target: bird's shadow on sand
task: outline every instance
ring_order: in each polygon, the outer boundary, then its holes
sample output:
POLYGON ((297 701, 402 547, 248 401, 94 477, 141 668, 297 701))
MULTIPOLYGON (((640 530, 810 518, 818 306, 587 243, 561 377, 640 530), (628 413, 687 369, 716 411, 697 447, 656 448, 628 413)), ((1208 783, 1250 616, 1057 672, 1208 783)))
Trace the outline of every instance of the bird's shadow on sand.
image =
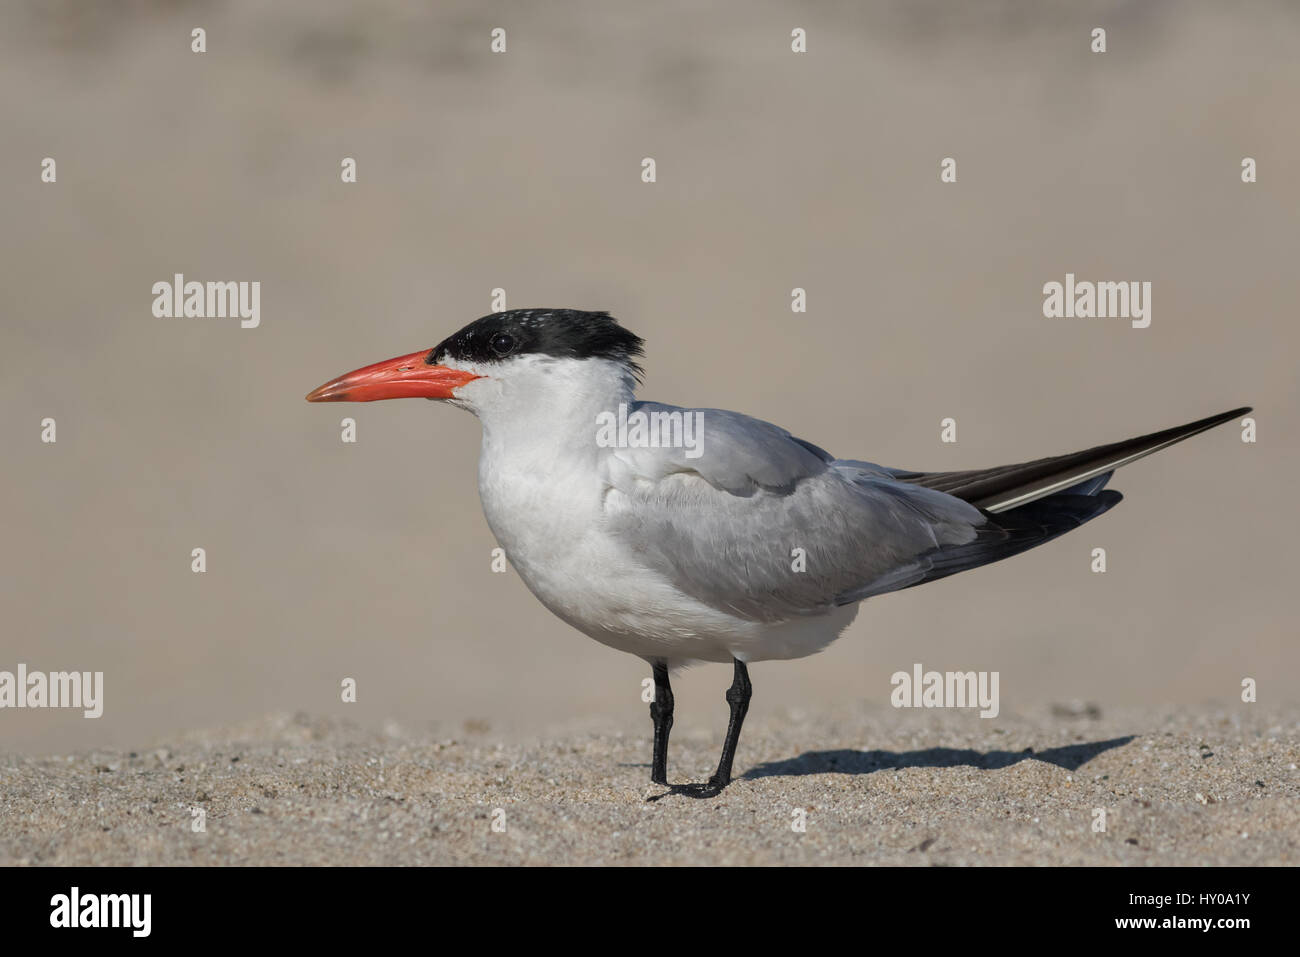
POLYGON ((863 751, 847 749, 806 752, 794 758, 761 764, 747 771, 742 777, 750 779, 774 776, 795 776, 826 773, 861 774, 915 767, 941 768, 959 766, 970 766, 986 770, 1004 768, 1026 760, 1044 761, 1073 772, 1107 750, 1124 746, 1136 738, 1132 735, 1096 742, 1084 743, 1036 751, 1031 748, 1020 751, 995 751, 981 752, 971 749, 935 748, 909 752, 863 751))

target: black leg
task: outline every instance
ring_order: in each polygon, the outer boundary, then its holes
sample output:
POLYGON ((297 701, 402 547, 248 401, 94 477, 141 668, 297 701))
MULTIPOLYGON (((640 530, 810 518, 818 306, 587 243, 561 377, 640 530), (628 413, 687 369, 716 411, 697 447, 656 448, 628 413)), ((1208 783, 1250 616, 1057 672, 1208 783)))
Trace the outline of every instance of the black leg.
POLYGON ((650 706, 650 712, 654 726, 653 762, 651 779, 653 783, 667 785, 666 770, 668 741, 673 722, 674 700, 670 684, 666 662, 660 661, 651 664, 655 687, 655 697, 650 706))
POLYGON ((752 694, 752 687, 745 665, 738 659, 734 659, 734 679, 725 696, 730 708, 729 723, 718 767, 709 784, 718 788, 719 791, 730 783, 733 762, 741 730, 752 694))
MULTIPOLYGON (((752 688, 746 667, 740 660, 734 659, 734 679, 725 696, 730 710, 729 722, 718 767, 707 783, 699 784, 671 785, 669 791, 648 799, 655 802, 668 794, 679 794, 692 797, 707 798, 715 797, 730 783, 733 762, 741 730, 752 694, 752 688)), ((655 768, 659 770, 659 736, 656 728, 656 759, 655 768)), ((665 728, 663 740, 666 752, 667 732, 665 728)), ((666 780, 655 779, 656 783, 666 783, 666 780)), ((669 711, 669 725, 671 725, 671 711, 669 711)))

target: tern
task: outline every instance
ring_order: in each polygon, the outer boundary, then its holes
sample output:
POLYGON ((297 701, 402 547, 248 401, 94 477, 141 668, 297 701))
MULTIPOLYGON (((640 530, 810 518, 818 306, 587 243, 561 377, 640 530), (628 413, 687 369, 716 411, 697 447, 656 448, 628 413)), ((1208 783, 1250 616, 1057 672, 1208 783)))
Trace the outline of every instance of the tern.
POLYGON ((1116 469, 1251 410, 1238 409, 1130 440, 1013 465, 967 471, 923 472, 840 458, 770 423, 728 410, 679 408, 635 399, 644 341, 605 312, 525 308, 486 315, 428 349, 356 369, 308 393, 308 402, 366 401, 416 397, 446 402, 477 415, 483 431, 477 484, 489 529, 528 588, 555 616, 602 644, 644 658, 654 676, 652 781, 679 795, 714 797, 728 785, 751 694, 749 663, 806 657, 828 646, 854 620, 861 601, 1008 558, 1079 527, 1117 505, 1122 495, 1103 488, 1116 469), (735 678, 724 696, 731 712, 717 771, 704 783, 668 785, 667 751, 674 710, 670 671, 693 662, 731 663, 735 678))

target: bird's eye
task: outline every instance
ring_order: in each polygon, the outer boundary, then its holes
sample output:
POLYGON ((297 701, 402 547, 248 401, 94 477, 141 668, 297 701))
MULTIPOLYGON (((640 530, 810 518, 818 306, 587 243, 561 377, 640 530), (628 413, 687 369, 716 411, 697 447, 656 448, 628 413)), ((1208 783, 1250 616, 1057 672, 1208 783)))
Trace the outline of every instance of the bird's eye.
POLYGON ((491 349, 499 356, 503 356, 507 355, 514 349, 515 343, 514 337, 505 333, 498 333, 492 337, 489 344, 491 349))

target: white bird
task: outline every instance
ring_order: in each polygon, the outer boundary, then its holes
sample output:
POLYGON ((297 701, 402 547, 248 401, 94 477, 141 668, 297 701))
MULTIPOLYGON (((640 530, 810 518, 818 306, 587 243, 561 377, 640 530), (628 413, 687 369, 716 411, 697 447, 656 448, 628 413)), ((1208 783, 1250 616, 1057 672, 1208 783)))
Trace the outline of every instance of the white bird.
POLYGON ((471 323, 433 348, 358 369, 314 389, 307 401, 363 401, 407 397, 443 400, 474 413, 483 425, 478 490, 490 529, 529 589, 554 614, 592 639, 647 660, 654 678, 652 782, 667 786, 667 745, 674 714, 669 669, 694 661, 734 663, 734 680, 726 695, 731 715, 717 771, 706 783, 674 786, 671 792, 712 797, 730 783, 735 750, 751 696, 748 663, 804 657, 825 648, 851 623, 862 600, 1000 560, 1050 540, 1105 512, 1121 500, 1120 493, 1102 489, 1114 469, 1251 410, 1242 408, 1129 441, 1016 465, 962 472, 925 473, 842 459, 769 423, 734 412, 678 408, 634 399, 643 341, 604 312, 530 308, 495 313, 471 323), (803 562, 791 561, 793 549, 803 549, 803 562))

